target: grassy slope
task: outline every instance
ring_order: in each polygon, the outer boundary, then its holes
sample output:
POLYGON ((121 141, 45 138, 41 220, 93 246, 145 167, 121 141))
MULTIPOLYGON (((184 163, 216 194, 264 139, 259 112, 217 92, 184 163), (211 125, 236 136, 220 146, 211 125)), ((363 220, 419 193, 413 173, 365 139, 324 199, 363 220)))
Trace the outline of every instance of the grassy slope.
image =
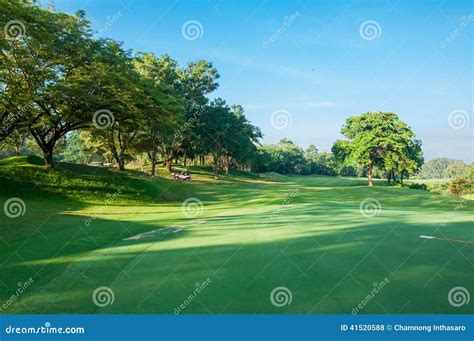
POLYGON ((363 308, 362 313, 474 313, 473 304, 454 309, 447 301, 448 290, 456 286, 464 286, 474 295, 474 245, 417 238, 422 234, 465 240, 473 239, 471 201, 459 210, 460 200, 422 191, 384 187, 366 188, 364 180, 324 177, 289 177, 272 174, 259 177, 240 174, 216 183, 204 169, 193 171, 193 182, 174 182, 166 178, 148 179, 138 172, 119 174, 95 168, 63 164, 61 172, 47 174, 32 160, 19 159, 0 161, 0 204, 12 196, 22 197, 28 209, 23 217, 11 219, 0 214, 0 255, 2 274, 0 285, 0 303, 15 292, 18 283, 32 277, 35 282, 7 309, 8 313, 132 313, 171 313, 196 289, 196 284, 210 277, 212 281, 185 309, 186 313, 348 313, 371 292, 374 283, 387 278, 391 281, 363 308), (116 300, 109 307, 99 308, 92 303, 91 293, 100 286, 112 287, 116 300), (290 305, 278 308, 270 303, 269 296, 272 289, 279 286, 290 288, 293 297, 290 305), (195 196, 204 203, 202 216, 186 217, 181 210, 182 200, 195 196), (383 208, 378 216, 367 218, 359 213, 359 203, 366 198, 376 198, 383 208), (177 233, 156 233, 138 240, 124 240, 129 237, 167 227, 179 229, 177 233))

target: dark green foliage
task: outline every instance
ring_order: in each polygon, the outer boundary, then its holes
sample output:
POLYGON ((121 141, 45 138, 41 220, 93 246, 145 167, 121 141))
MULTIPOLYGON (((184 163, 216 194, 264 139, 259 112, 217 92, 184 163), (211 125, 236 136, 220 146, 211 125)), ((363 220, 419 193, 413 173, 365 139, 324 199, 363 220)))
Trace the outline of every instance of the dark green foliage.
POLYGON ((332 149, 337 159, 341 160, 348 166, 360 166, 365 168, 367 174, 369 186, 372 186, 372 179, 376 168, 386 170, 389 181, 394 178, 396 173, 400 175, 400 182, 403 183, 403 177, 418 171, 423 163, 423 154, 421 148, 421 141, 416 139, 410 127, 405 123, 400 120, 396 114, 388 112, 370 112, 357 116, 349 117, 340 131, 347 139, 336 141, 332 149))
POLYGON ((427 190, 427 188, 428 188, 426 184, 412 183, 411 185, 410 183, 408 187, 411 189, 423 190, 427 190))
POLYGON ((73 15, 44 8, 36 2, 1 0, 0 23, 3 27, 12 17, 29 28, 15 39, 10 39, 6 30, 0 30, 0 136, 1 147, 4 155, 20 154, 26 151, 25 142, 32 139, 42 151, 47 168, 55 168, 54 160, 63 159, 83 163, 95 160, 113 161, 119 170, 124 170, 126 163, 132 160, 143 160, 143 154, 150 158, 152 175, 161 159, 171 171, 172 162, 179 158, 189 159, 213 157, 214 169, 247 168, 256 151, 256 145, 262 136, 260 130, 248 122, 241 106, 228 107, 225 103, 219 109, 223 115, 216 115, 215 106, 209 105, 207 95, 218 88, 219 73, 210 61, 198 60, 190 62, 183 69, 167 55, 157 57, 150 53, 138 53, 134 56, 118 42, 111 39, 96 39, 83 11, 73 15), (208 131, 215 131, 218 141, 209 140, 208 131), (65 148, 64 152, 58 159, 57 154, 65 148))
POLYGON ((211 154, 214 174, 217 179, 219 169, 223 169, 227 173, 235 165, 248 163, 252 158, 256 152, 256 145, 262 136, 260 130, 251 124, 244 116, 242 107, 238 106, 229 107, 224 100, 218 98, 205 107, 197 119, 196 126, 198 129, 198 137, 203 143, 205 150, 203 154, 211 154))
POLYGON ((347 176, 358 176, 363 174, 353 167, 344 165, 338 157, 333 153, 323 152, 319 152, 315 145, 310 145, 305 152, 298 146, 288 139, 283 139, 276 145, 265 145, 258 148, 258 154, 252 162, 252 170, 259 172, 276 172, 282 174, 307 175, 347 176))
POLYGON ((283 174, 302 174, 309 173, 307 167, 306 161, 304 157, 304 151, 290 140, 286 139, 282 139, 277 145, 271 145, 261 146, 258 150, 258 156, 254 162, 253 170, 257 172, 275 172, 283 174))

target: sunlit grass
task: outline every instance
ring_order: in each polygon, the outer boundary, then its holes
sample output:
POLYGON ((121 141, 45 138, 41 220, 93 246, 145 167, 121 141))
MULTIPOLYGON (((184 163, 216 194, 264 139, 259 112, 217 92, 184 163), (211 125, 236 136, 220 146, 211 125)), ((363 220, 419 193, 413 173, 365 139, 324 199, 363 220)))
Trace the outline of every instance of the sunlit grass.
POLYGON ((10 169, 18 162, 28 168, 28 160, 17 159, 0 165, 1 201, 17 195, 25 200, 26 214, 14 220, 0 215, 1 270, 0 301, 4 302, 14 293, 19 283, 33 277, 34 283, 7 309, 8 313, 172 313, 195 289, 196 283, 211 278, 212 282, 183 312, 188 313, 350 313, 371 291, 374 283, 389 278, 389 283, 361 313, 473 313, 472 305, 454 308, 447 301, 448 291, 455 286, 463 286, 474 294, 474 244, 419 239, 422 234, 472 242, 472 205, 456 198, 423 191, 389 187, 382 180, 369 189, 364 179, 325 177, 299 177, 268 174, 258 176, 249 174, 229 175, 222 181, 215 181, 208 170, 201 168, 192 169, 193 180, 189 182, 173 181, 163 176, 152 179, 136 171, 115 175, 95 175, 93 169, 72 165, 62 165, 68 178, 45 175, 41 167, 30 166, 36 172, 21 178, 24 183, 10 177, 20 171, 10 169), (116 299, 112 305, 100 309, 92 301, 92 291, 101 286, 112 288, 116 299), (292 304, 280 308, 270 304, 270 291, 279 286, 287 287, 292 293, 292 304), (182 202, 191 196, 202 201, 202 212, 193 217, 183 213, 182 202), (368 198, 377 204, 377 214, 371 217, 361 214, 360 203, 368 198), (40 187, 33 192, 23 188, 33 183, 40 187), (82 189, 80 184, 95 188, 91 193, 82 189))

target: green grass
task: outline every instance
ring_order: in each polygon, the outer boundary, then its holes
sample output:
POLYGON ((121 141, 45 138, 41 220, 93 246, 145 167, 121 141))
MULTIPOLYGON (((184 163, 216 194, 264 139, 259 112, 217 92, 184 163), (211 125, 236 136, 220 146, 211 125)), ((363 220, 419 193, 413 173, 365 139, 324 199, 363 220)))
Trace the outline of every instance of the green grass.
POLYGON ((413 180, 407 180, 405 184, 405 185, 416 184, 422 184, 426 185, 426 189, 431 192, 435 193, 444 194, 448 194, 449 196, 448 188, 449 182, 450 184, 451 179, 415 179, 413 180))
POLYGON ((31 278, 35 281, 5 309, 6 313, 172 313, 183 303, 186 313, 349 313, 369 295, 376 284, 387 278, 389 282, 362 308, 361 313, 474 313, 473 303, 456 308, 448 303, 448 293, 453 287, 462 286, 474 296, 474 244, 422 239, 418 235, 431 235, 451 239, 473 241, 472 202, 424 191, 382 186, 384 182, 378 182, 376 187, 368 188, 364 179, 326 177, 302 177, 273 174, 257 175, 242 173, 225 176, 222 181, 215 181, 207 168, 193 168, 191 182, 171 181, 160 168, 160 177, 152 179, 137 171, 130 171, 120 174, 99 168, 62 164, 59 171, 46 173, 34 159, 17 158, 0 161, 0 204, 12 197, 21 197, 26 205, 25 215, 13 219, 0 214, 0 304, 8 300, 22 283, 31 278), (111 287, 115 297, 113 304, 103 307, 94 306, 92 295, 97 287, 111 287), (283 286, 292 292, 291 304, 280 307, 273 306, 269 297, 273 289, 283 286), (190 197, 199 198, 203 204, 202 214, 192 218, 183 214, 181 203, 190 197), (360 203, 367 198, 377 199, 381 207, 378 215, 366 218, 359 210, 360 203), (207 277, 212 281, 188 304, 184 302, 207 277))

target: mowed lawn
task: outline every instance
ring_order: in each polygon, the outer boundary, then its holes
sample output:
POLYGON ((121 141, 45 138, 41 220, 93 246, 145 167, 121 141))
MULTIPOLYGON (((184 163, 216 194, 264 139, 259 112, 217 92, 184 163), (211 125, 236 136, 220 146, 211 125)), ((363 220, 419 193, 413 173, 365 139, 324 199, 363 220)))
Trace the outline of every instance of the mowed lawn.
POLYGON ((26 203, 25 215, 10 219, 0 211, 0 303, 6 302, 15 292, 20 284, 32 277, 33 283, 9 305, 4 313, 173 313, 181 306, 180 313, 192 314, 245 313, 350 313, 361 303, 360 313, 474 313, 474 296, 468 305, 453 307, 448 300, 448 292, 455 287, 463 287, 474 295, 474 238, 472 202, 423 191, 388 187, 382 181, 369 189, 363 179, 324 177, 300 177, 273 175, 249 176, 244 175, 228 176, 216 183, 204 172, 187 184, 162 178, 150 179, 132 171, 123 176, 93 168, 65 170, 53 185, 45 185, 40 166, 17 163, 0 163, 0 204, 12 197, 19 197, 26 203), (110 288, 114 297, 113 303, 99 308, 93 301, 93 292, 100 287, 110 288), (280 307, 271 303, 270 294, 276 287, 286 287, 292 301, 280 307), (472 243, 420 239, 419 235, 429 235, 472 243), (190 198, 198 198, 203 205, 192 204, 183 211, 182 202, 190 198), (376 283, 387 283, 371 299, 366 299, 376 283), (360 209, 361 202, 369 203, 376 211, 360 209), (67 177, 76 178, 62 185, 61 181, 67 177), (26 174, 19 180, 18 172, 26 174))

